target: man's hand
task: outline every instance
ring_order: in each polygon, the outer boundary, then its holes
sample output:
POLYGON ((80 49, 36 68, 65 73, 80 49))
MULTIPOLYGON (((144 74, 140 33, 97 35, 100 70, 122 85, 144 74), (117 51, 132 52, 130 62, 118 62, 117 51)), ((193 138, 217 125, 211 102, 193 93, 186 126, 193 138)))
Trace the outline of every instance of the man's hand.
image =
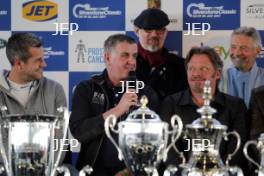
POLYGON ((116 107, 113 108, 109 110, 102 114, 105 120, 110 114, 114 114, 115 116, 119 118, 120 117, 125 113, 128 112, 131 106, 136 106, 138 101, 138 97, 134 89, 128 89, 128 92, 124 93, 116 107))

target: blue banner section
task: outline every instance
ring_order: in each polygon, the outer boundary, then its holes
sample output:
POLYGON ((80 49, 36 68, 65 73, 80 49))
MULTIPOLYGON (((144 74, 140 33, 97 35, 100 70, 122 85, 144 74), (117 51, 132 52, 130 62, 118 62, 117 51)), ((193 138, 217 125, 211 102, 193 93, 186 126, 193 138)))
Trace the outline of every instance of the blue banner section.
POLYGON ((69 75, 69 109, 71 112, 72 104, 72 99, 74 92, 75 88, 81 81, 90 79, 91 76, 97 74, 101 74, 97 72, 70 72, 69 75))
POLYGON ((211 27, 211 30, 227 30, 236 28, 240 26, 240 0, 217 0, 219 1, 205 0, 200 1, 194 0, 184 0, 183 3, 183 29, 186 30, 194 29, 197 30, 201 30, 202 27, 193 23, 209 23, 211 27), (191 25, 187 24, 191 23, 191 25))
POLYGON ((79 30, 89 30, 87 31, 93 30, 102 31, 107 30, 105 31, 114 30, 125 30, 125 1, 123 0, 108 1, 102 0, 77 0, 75 1, 70 1, 69 4, 69 14, 70 22, 73 23, 77 23, 79 26, 79 30))
POLYGON ((1 1, 0 10, 0 30, 7 31, 7 30, 11 30, 11 1, 9 0, 5 1, 7 0, 3 0, 1 1))

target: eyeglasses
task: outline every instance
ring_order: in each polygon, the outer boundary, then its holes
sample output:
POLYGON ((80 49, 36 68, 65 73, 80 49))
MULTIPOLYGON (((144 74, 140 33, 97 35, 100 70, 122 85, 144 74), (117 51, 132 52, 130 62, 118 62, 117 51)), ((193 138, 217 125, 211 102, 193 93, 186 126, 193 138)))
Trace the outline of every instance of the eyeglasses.
POLYGON ((166 28, 161 28, 163 29, 143 29, 144 32, 149 34, 153 32, 154 31, 159 35, 164 34, 166 30, 166 28))

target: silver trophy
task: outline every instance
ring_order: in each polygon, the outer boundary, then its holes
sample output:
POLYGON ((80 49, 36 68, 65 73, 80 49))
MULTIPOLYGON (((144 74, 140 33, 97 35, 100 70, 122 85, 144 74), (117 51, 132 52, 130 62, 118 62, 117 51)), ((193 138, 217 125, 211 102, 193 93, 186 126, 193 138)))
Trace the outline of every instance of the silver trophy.
POLYGON ((190 124, 186 125, 186 129, 185 133, 187 138, 193 143, 195 143, 190 150, 191 153, 187 163, 183 163, 183 167, 182 176, 235 176, 243 176, 243 173, 241 169, 237 167, 233 167, 229 166, 229 162, 238 150, 240 146, 240 135, 236 132, 227 132, 227 126, 222 124, 211 116, 217 111, 210 106, 210 100, 212 99, 211 92, 210 81, 206 81, 205 84, 203 97, 204 101, 204 105, 196 111, 201 114, 201 117, 194 121, 190 124), (234 152, 228 155, 226 160, 224 164, 220 157, 219 150, 222 139, 227 140, 229 135, 234 135, 237 139, 237 143, 234 152))
POLYGON ((257 166, 258 170, 256 171, 258 176, 264 176, 264 133, 262 133, 258 139, 258 141, 251 140, 251 141, 246 142, 246 143, 243 149, 244 154, 247 159, 252 163, 257 166), (252 158, 248 155, 248 149, 249 145, 255 145, 255 146, 259 152, 261 156, 260 164, 257 162, 252 158))
POLYGON ((113 128, 116 126, 117 119, 114 115, 110 115, 105 122, 105 131, 107 136, 115 146, 118 152, 118 156, 120 160, 124 160, 126 165, 132 174, 136 176, 151 175, 158 175, 156 167, 161 160, 165 161, 167 157, 167 153, 169 150, 180 136, 182 129, 182 123, 180 118, 176 115, 171 118, 171 123, 172 129, 170 132, 168 129, 168 123, 161 121, 158 115, 147 107, 148 100, 146 96, 143 96, 140 101, 141 103, 141 107, 129 114, 126 120, 118 123, 118 129, 113 128), (111 134, 110 129, 115 133, 119 134, 119 144, 116 143, 111 134), (171 136, 171 144, 168 145, 168 140, 170 134, 171 136))
POLYGON ((1 107, 2 114, 0 124, 0 148, 3 165, 0 170, 6 173, 7 176, 53 176, 58 173, 62 173, 66 176, 70 175, 69 168, 62 166, 59 167, 59 163, 62 155, 63 146, 63 142, 66 138, 69 119, 69 114, 66 107, 62 107, 58 108, 58 115, 36 114, 33 115, 19 114, 6 115, 7 107, 1 107), (56 136, 61 136, 58 149, 54 151, 56 136))

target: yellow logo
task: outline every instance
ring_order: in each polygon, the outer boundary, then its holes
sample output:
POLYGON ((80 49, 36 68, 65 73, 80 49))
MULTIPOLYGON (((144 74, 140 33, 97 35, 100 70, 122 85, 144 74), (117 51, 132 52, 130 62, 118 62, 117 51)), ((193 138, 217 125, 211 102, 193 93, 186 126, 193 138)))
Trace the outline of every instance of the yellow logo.
POLYGON ((58 14, 58 5, 55 3, 49 1, 41 0, 36 0, 38 1, 33 1, 27 2, 23 4, 23 18, 33 21, 46 21, 51 20, 57 18, 58 14))

